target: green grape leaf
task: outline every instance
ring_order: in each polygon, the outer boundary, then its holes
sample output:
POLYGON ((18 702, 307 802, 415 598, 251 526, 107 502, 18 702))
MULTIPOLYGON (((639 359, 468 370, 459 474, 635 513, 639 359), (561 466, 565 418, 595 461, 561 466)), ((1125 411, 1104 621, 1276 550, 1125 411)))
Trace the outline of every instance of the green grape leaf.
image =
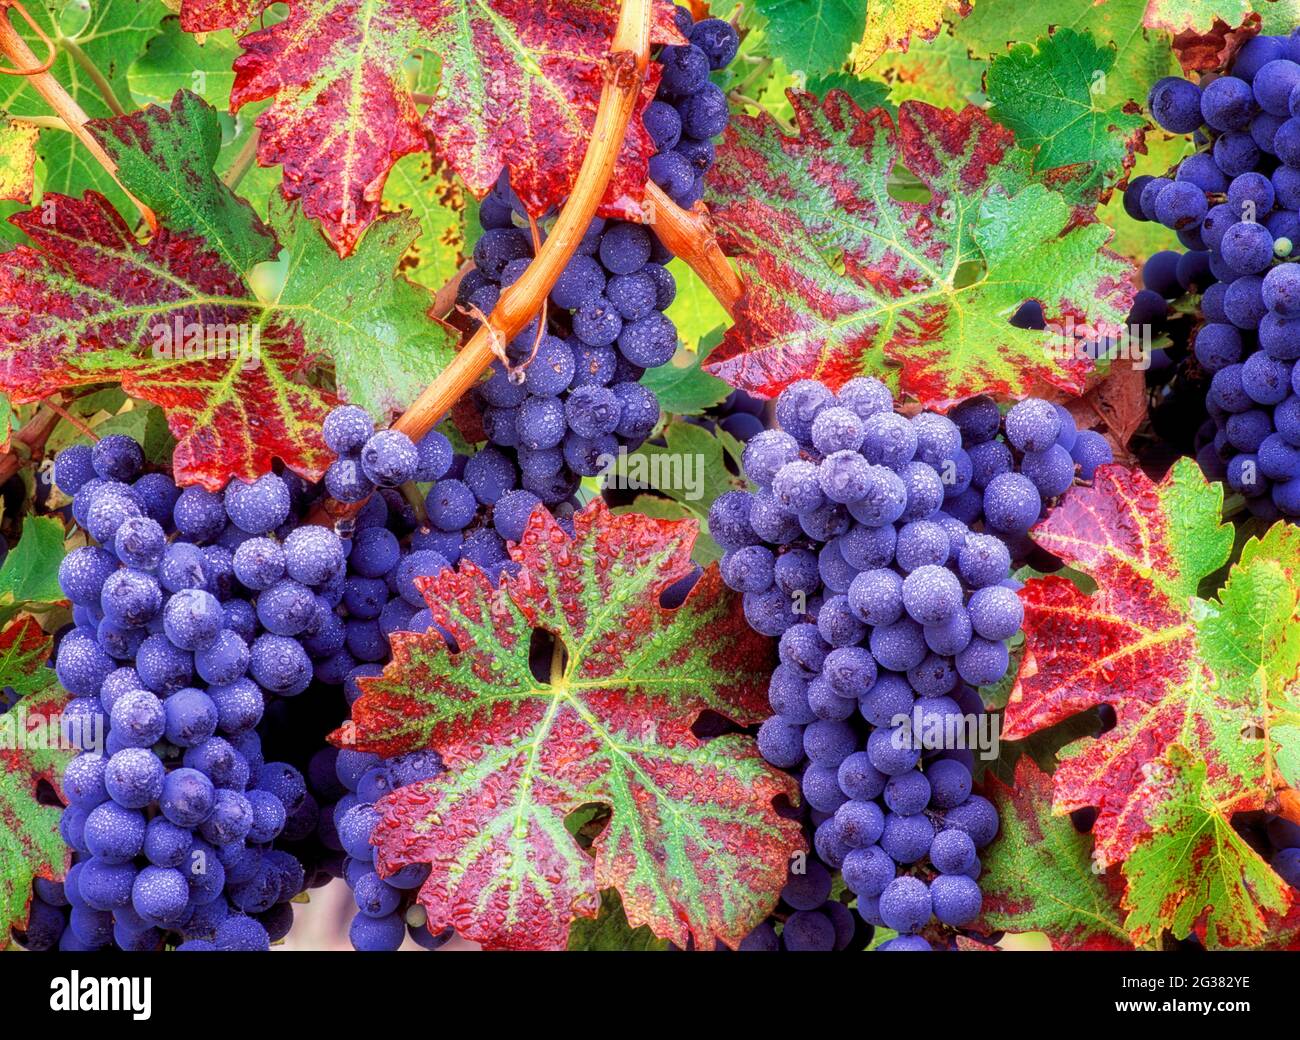
POLYGON ((731 393, 731 388, 720 379, 704 371, 701 366, 704 359, 699 351, 680 347, 668 364, 647 370, 641 380, 642 384, 655 393, 664 412, 673 415, 698 415, 722 402, 731 393))
POLYGON ((757 0, 756 9, 767 18, 766 41, 772 55, 780 57, 790 69, 814 76, 830 73, 843 66, 853 46, 861 38, 866 18, 867 6, 847 0, 757 0))
POLYGON ((65 554, 63 526, 56 518, 27 515, 23 519, 21 533, 17 543, 0 566, 0 620, 7 620, 21 610, 48 606, 65 601, 65 597, 58 583, 58 570, 65 554))
POLYGON ((990 115, 1015 133, 1018 144, 1033 151, 1036 172, 1085 163, 1094 171, 1077 190, 1085 197, 1106 193, 1131 162, 1133 152, 1142 139, 1146 121, 1137 105, 1108 89, 1116 55, 1114 49, 1098 45, 1089 34, 1063 28, 1033 44, 1018 44, 990 65, 987 78, 987 94, 992 107, 990 115))

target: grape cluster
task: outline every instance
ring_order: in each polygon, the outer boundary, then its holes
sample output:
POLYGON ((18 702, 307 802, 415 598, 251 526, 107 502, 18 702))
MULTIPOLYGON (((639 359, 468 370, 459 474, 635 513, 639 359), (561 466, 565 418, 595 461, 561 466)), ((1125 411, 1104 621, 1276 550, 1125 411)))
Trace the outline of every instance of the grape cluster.
MULTIPOLYGON (((980 909, 978 850, 994 838, 999 821, 991 804, 971 791, 973 753, 954 738, 984 713, 976 687, 1000 680, 1010 664, 1006 641, 1018 632, 1024 615, 1010 572, 1011 554, 1001 537, 971 529, 976 520, 1004 535, 1022 535, 1039 516, 1044 496, 1029 476, 1011 471, 1011 451, 994 439, 1003 421, 992 401, 973 401, 950 418, 926 412, 909 419, 895 413, 892 395, 882 382, 866 378, 851 380, 836 394, 811 380, 790 385, 775 402, 778 428, 755 435, 746 446, 743 466, 759 490, 727 492, 711 508, 708 528, 725 551, 721 566, 724 582, 743 594, 744 611, 753 629, 779 639, 779 663, 769 685, 773 714, 758 730, 759 750, 773 765, 800 772, 804 799, 813 812, 814 846, 822 864, 841 871, 865 921, 901 932, 890 949, 929 948, 919 934, 932 920, 955 928, 973 922, 980 909), (974 492, 976 507, 960 515, 950 507, 972 489, 970 450, 994 444, 1004 453, 998 472, 974 492)), ((1015 406, 1005 418, 1006 436, 1025 454, 1021 469, 1037 475, 1064 456, 1064 484, 1073 481, 1075 464, 1060 442, 1064 423, 1054 406, 1032 400, 1015 406)), ((780 934, 785 949, 832 949, 844 936, 815 869, 791 880, 791 915, 780 934)))
POLYGON ((674 13, 677 27, 689 43, 663 47, 655 58, 662 72, 656 96, 643 113, 643 123, 658 153, 650 161, 649 176, 678 206, 688 209, 703 196, 704 177, 715 158, 713 139, 722 133, 730 119, 726 94, 710 78, 710 73, 724 69, 734 59, 740 42, 736 29, 729 23, 719 18, 707 18, 695 23, 688 9, 678 6, 674 13))
POLYGON ((1202 321, 1193 344, 1195 362, 1209 377, 1206 406, 1209 416, 1196 437, 1197 458, 1210 479, 1224 480, 1244 497, 1252 513, 1265 519, 1300 516, 1300 378, 1294 367, 1300 355, 1300 269, 1290 262, 1300 231, 1300 34, 1289 37, 1258 36, 1241 48, 1230 72, 1202 85, 1172 76, 1158 81, 1148 99, 1154 119, 1172 133, 1195 133, 1203 148, 1180 163, 1173 177, 1138 177, 1126 189, 1125 208, 1136 219, 1155 220, 1175 230, 1191 251, 1180 256, 1168 250, 1148 259, 1143 276, 1154 289, 1176 282, 1201 290, 1202 321))
POLYGON ((340 845, 345 853, 344 875, 358 909, 348 932, 354 948, 362 952, 397 950, 407 935, 427 949, 436 949, 453 936, 450 928, 436 935, 427 928, 423 910, 414 898, 430 872, 429 864, 413 864, 387 877, 379 876, 370 837, 381 816, 373 803, 392 790, 432 778, 442 771, 442 761, 434 751, 419 751, 385 760, 376 755, 345 749, 334 753, 334 768, 338 783, 344 789, 333 809, 333 821, 340 845))
POLYGON ((196 487, 179 490, 165 474, 143 472, 142 449, 129 437, 114 435, 63 451, 55 461, 55 478, 92 543, 70 552, 59 569, 60 587, 73 605, 74 625, 58 639, 54 671, 72 698, 63 714, 65 737, 83 750, 65 769, 62 835, 76 855, 63 889, 72 908, 60 948, 149 950, 175 940, 182 949, 262 950, 287 933, 293 917, 290 900, 308 885, 303 864, 276 842, 301 838, 316 827, 317 816, 300 771, 286 762, 265 761, 258 730, 268 698, 292 698, 307 690, 332 597, 342 589, 345 550, 336 534, 320 527, 286 530, 296 486, 271 473, 250 484, 234 482, 220 495, 196 487))
MULTIPOLYGON (((622 450, 633 451, 652 433, 661 418, 658 399, 640 380, 645 370, 667 364, 678 348, 677 330, 664 312, 676 297, 675 279, 664 265, 673 257, 647 225, 597 217, 589 225, 577 249, 550 292, 544 320, 536 318, 505 347, 506 362, 494 361, 489 377, 473 391, 487 441, 511 461, 512 481, 551 507, 570 499, 582 479, 604 473, 622 450)), ((739 37, 729 23, 713 18, 694 24, 688 11, 677 8, 678 25, 691 43, 662 48, 656 59, 664 70, 656 99, 648 105, 642 119, 658 151, 648 166, 651 178, 679 205, 689 206, 701 196, 703 177, 714 161, 712 138, 725 128, 728 110, 724 93, 708 78, 711 71, 723 68, 735 55, 739 37)), ((535 253, 525 210, 504 175, 478 209, 483 233, 474 248, 474 265, 458 287, 458 306, 478 320, 493 311, 502 289, 520 278, 535 253)))

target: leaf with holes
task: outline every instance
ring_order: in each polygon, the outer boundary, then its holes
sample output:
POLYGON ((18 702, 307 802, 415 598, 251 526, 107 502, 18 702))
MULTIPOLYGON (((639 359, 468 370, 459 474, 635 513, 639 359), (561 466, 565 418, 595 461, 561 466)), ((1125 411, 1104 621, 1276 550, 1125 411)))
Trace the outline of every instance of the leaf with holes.
POLYGON ((972 106, 956 114, 911 101, 900 107, 897 127, 884 111, 864 112, 843 93, 831 93, 824 101, 792 92, 798 133, 788 135, 769 117, 737 116, 728 130, 710 184, 710 199, 723 247, 736 256, 747 286, 732 327, 704 367, 733 385, 769 397, 797 379, 813 377, 835 388, 857 375, 875 375, 926 405, 944 408, 977 392, 1023 397, 1047 385, 1079 394, 1092 364, 1074 342, 1085 326, 1117 334, 1133 297, 1129 265, 1104 247, 1110 232, 1097 223, 1078 226, 1064 197, 1031 180, 1026 154, 1015 149, 1011 133, 972 106), (925 201, 901 201, 890 194, 891 174, 899 162, 921 181, 925 201), (1014 328, 1008 320, 1027 299, 1040 300, 1049 327, 1041 332, 1014 328))
POLYGON ((39 132, 35 127, 16 122, 0 111, 0 201, 30 202, 34 186, 34 170, 39 132))
MULTIPOLYGON (((59 715, 69 696, 55 683, 48 683, 27 693, 16 707, 0 716, 0 951, 9 947, 11 927, 21 930, 26 923, 33 880, 38 877, 61 881, 69 867, 71 852, 59 832, 60 807, 40 804, 36 792, 42 780, 61 793, 61 775, 74 752, 58 749, 59 715)), ((51 645, 31 618, 22 618, 0 632, 0 681, 35 681, 43 667, 51 645)))
POLYGON ((843 66, 853 46, 862 36, 867 8, 850 0, 757 0, 756 9, 767 18, 766 37, 772 55, 781 59, 790 69, 814 76, 830 73, 843 66))
POLYGON ((1274 922, 1288 912, 1292 899, 1289 887, 1231 825, 1232 806, 1218 803, 1214 784, 1207 782, 1207 763, 1186 748, 1174 743, 1156 763, 1134 794, 1131 815, 1139 843, 1122 868, 1127 884, 1123 905, 1129 912, 1124 923, 1138 944, 1158 940, 1166 929, 1181 938, 1195 932, 1211 949, 1261 945, 1269 936, 1274 922))
MULTIPOLYGON (((1174 815, 1175 785, 1152 786, 1151 773, 1173 746, 1184 746, 1206 770, 1201 799, 1211 799, 1222 814, 1263 809, 1278 789, 1300 783, 1300 704, 1296 686, 1300 665, 1300 537, 1290 525, 1277 524, 1263 537, 1248 541, 1217 598, 1203 598, 1198 585, 1227 561, 1233 544, 1232 527, 1221 523, 1222 487, 1206 483, 1192 459, 1181 459, 1158 485, 1141 472, 1110 465, 1099 470, 1092 487, 1076 486, 1033 532, 1035 541, 1098 583, 1091 596, 1055 575, 1030 581, 1024 588, 1026 650, 1005 716, 1004 739, 1017 740, 1103 702, 1115 708, 1117 725, 1096 739, 1082 739, 1064 750, 1054 778, 1056 812, 1094 806, 1100 811, 1094 829, 1099 862, 1105 866, 1133 860, 1174 815)), ((1189 856, 1199 854, 1191 833, 1184 833, 1182 847, 1189 856)), ((1179 919, 1198 917, 1184 906, 1179 919)))
POLYGON ((734 947, 772 909, 785 878, 788 855, 803 846, 798 823, 776 814, 774 799, 796 797, 794 781, 762 762, 751 737, 736 733, 701 740, 690 727, 707 710, 748 726, 768 714, 764 687, 773 659, 771 644, 747 628, 738 599, 725 592, 715 567, 707 570, 680 608, 661 607, 661 591, 690 571, 696 524, 611 514, 599 497, 575 517, 573 538, 543 510, 536 511, 512 557, 523 569, 497 589, 469 562, 422 583, 430 611, 458 648, 453 654, 438 633, 393 635, 393 660, 381 676, 365 681, 350 725, 331 738, 384 756, 433 747, 449 767, 440 777, 396 791, 378 803, 377 862, 384 875, 416 862, 438 865, 419 893, 434 931, 448 926, 489 947, 563 949, 574 918, 597 916, 603 889, 618 889, 630 926, 644 926, 679 945, 711 948, 717 938, 734 947), (587 852, 565 827, 566 816, 593 803, 608 807, 610 818, 587 852), (539 629, 556 641, 548 678, 542 681, 530 668, 531 637, 539 629))
POLYGON ((992 107, 990 115, 1014 132, 1019 144, 1034 151, 1034 168, 1039 172, 1086 162, 1093 172, 1081 184, 1081 195, 1092 198, 1107 192, 1132 161, 1134 150, 1141 142, 1146 121, 1138 105, 1111 89, 1110 75, 1117 52, 1094 41, 1091 35, 1064 28, 1034 44, 1019 44, 992 62, 987 75, 987 94, 992 107))
POLYGON ((1123 884, 1115 871, 1100 873, 1093 866, 1090 835, 1078 833, 1068 816, 1052 815, 1052 779, 1027 756, 1019 758, 1011 785, 993 776, 986 783, 986 793, 999 811, 1000 833, 982 858, 981 887, 984 893, 983 913, 976 927, 980 932, 1044 932, 1056 950, 1132 950, 1120 904, 1123 884))
MULTIPOLYGON (((252 102, 273 99, 270 108, 258 117, 260 163, 284 166, 283 191, 316 220, 341 256, 351 252, 361 232, 379 214, 385 180, 397 159, 426 148, 425 133, 433 135, 439 153, 479 197, 508 169, 512 186, 529 211, 538 216, 562 202, 573 186, 594 122, 619 6, 612 0, 549 0, 541 4, 512 0, 443 0, 417 5, 391 0, 360 4, 350 0, 291 5, 286 19, 243 36, 231 101, 235 111, 252 102), (404 62, 420 51, 439 56, 442 76, 422 115, 407 81, 404 62)), ((638 212, 653 146, 638 116, 632 122, 602 209, 608 216, 638 212)), ((214 0, 184 0, 181 25, 193 31, 242 25, 249 11, 265 6, 214 0)), ((652 44, 683 42, 672 21, 672 5, 653 0, 652 44)), ((650 71, 638 107, 652 100, 658 71, 650 71)))
POLYGON ((893 0, 885 3, 868 3, 864 29, 860 40, 854 50, 855 65, 860 70, 865 69, 886 53, 898 51, 907 51, 913 38, 930 39, 937 35, 943 27, 945 15, 959 17, 968 13, 971 6, 966 0, 893 0))

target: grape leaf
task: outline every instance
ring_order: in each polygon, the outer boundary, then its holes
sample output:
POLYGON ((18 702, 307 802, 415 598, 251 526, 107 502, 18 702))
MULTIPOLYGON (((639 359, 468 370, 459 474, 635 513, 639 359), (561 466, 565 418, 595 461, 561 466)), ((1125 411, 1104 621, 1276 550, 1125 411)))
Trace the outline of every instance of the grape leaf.
POLYGON ((0 633, 0 683, 14 687, 27 686, 18 707, 0 715, 0 950, 9 948, 11 927, 21 929, 26 924, 33 880, 38 876, 57 881, 67 873, 71 852, 59 833, 60 807, 39 804, 36 786, 43 780, 60 792, 62 771, 75 752, 58 749, 59 713, 69 697, 56 683, 38 681, 53 674, 44 665, 52 644, 33 619, 27 617, 13 622, 0 633))
POLYGON ((7 394, 0 393, 0 452, 6 453, 10 450, 12 434, 19 428, 19 421, 7 394))
POLYGON ((867 5, 856 4, 848 0, 757 0, 756 9, 767 18, 766 39, 771 54, 781 58, 790 69, 814 76, 830 73, 843 66, 854 43, 861 38, 867 14, 867 5))
MULTIPOLYGON (((641 381, 643 385, 654 392, 664 413, 677 415, 698 415, 722 402, 731 392, 727 384, 701 369, 701 351, 706 346, 701 343, 701 350, 692 350, 681 346, 668 364, 647 370, 641 381)), ((715 343, 721 339, 721 330, 716 330, 715 343)))
POLYGON ((1153 81, 1178 71, 1168 35, 1142 26, 1148 0, 1107 0, 1103 4, 1090 0, 1053 0, 1053 4, 1028 7, 1017 0, 981 0, 961 24, 961 40, 978 58, 1005 54, 1009 43, 1044 35, 1053 27, 1089 34, 1101 47, 1114 48, 1114 63, 1106 74, 1105 95, 1117 101, 1144 102, 1153 81))
POLYGON ((1151 841, 1152 820, 1169 811, 1145 784, 1154 765, 1174 744, 1186 747, 1206 768, 1205 792, 1224 813, 1262 809, 1277 789, 1300 782, 1300 718, 1294 686, 1300 666, 1300 587, 1300 536, 1289 525, 1277 524, 1261 539, 1250 539, 1216 599, 1201 598, 1197 586, 1229 560, 1234 530, 1221 522, 1222 487, 1206 483, 1192 459, 1180 459, 1158 485, 1142 473, 1111 464, 1099 470, 1092 487, 1076 486, 1032 533, 1037 543, 1097 581, 1097 591, 1090 595, 1054 575, 1029 581, 1024 588, 1026 652, 1004 718, 1003 738, 1014 741, 1095 705, 1108 702, 1115 709, 1117 725, 1096 739, 1084 739, 1065 749, 1054 777, 1056 811, 1064 812, 1095 805, 1100 813, 1094 828, 1099 863, 1106 866, 1129 860, 1151 841))
POLYGON ((674 299, 665 312, 677 328, 679 340, 689 348, 698 352, 708 336, 730 322, 728 314, 700 277, 679 258, 674 258, 668 263, 669 271, 673 274, 677 289, 674 299))
POLYGON ((588 951, 597 952, 630 951, 646 952, 666 950, 667 945, 664 941, 656 938, 649 928, 642 926, 634 929, 627 922, 620 897, 614 889, 601 893, 601 903, 599 915, 595 919, 579 918, 572 922, 567 949, 571 951, 588 951))
POLYGON ((29 202, 34 189, 34 169, 36 157, 36 148, 39 132, 35 127, 17 123, 0 112, 0 200, 23 202, 29 202))
POLYGON ((143 102, 164 105, 180 90, 188 90, 200 96, 215 108, 221 109, 227 106, 234 81, 233 63, 240 52, 234 35, 228 31, 211 32, 199 37, 183 31, 178 16, 169 16, 162 21, 158 33, 148 40, 143 51, 129 69, 128 79, 132 93, 143 102))
MULTIPOLYGON (((292 5, 285 20, 243 36, 231 101, 234 112, 251 102, 274 99, 260 117, 259 162, 283 167, 285 197, 300 199, 342 257, 352 251, 361 231, 379 214, 385 178, 399 157, 425 148, 425 132, 433 136, 439 153, 480 198, 508 168, 512 186, 530 212, 539 216, 568 196, 585 152, 605 75, 605 61, 617 19, 617 4, 609 0, 551 0, 544 4, 499 0, 485 3, 451 0, 416 5, 397 0, 359 4, 351 0, 292 5), (421 116, 403 70, 407 58, 423 49, 441 59, 441 80, 421 116)), ((633 121, 601 211, 608 215, 637 214, 653 145, 638 116, 633 121)), ((229 27, 245 23, 251 5, 223 0, 184 0, 180 21, 187 29, 229 27)), ((681 42, 667 0, 654 0, 652 44, 681 42)), ((659 72, 651 68, 638 107, 652 100, 659 72)))
MULTIPOLYGON (((77 56, 78 51, 102 76, 102 80, 124 108, 132 105, 127 76, 130 65, 167 11, 161 0, 95 0, 72 6, 61 0, 41 0, 24 4, 34 20, 56 44, 56 58, 49 71, 89 116, 96 118, 110 117, 114 112, 77 56), (69 25, 64 22, 65 8, 74 11, 79 7, 85 24, 69 25)), ((122 212, 136 212, 124 193, 75 135, 61 129, 42 129, 36 153, 44 163, 44 190, 69 195, 92 188, 111 200, 122 212)), ((52 110, 27 79, 20 76, 0 77, 0 109, 12 115, 49 117, 52 110)), ((39 58, 45 56, 46 48, 21 18, 10 15, 11 24, 39 58)))
POLYGON ((1123 904, 1129 912, 1124 924, 1138 944, 1158 940, 1166 928, 1179 938, 1195 933, 1211 948, 1255 946, 1267 939, 1273 922, 1291 908, 1290 888, 1230 825, 1231 807, 1220 804, 1207 777, 1207 763, 1181 745, 1174 743, 1152 767, 1133 795, 1131 816, 1139 843, 1122 867, 1127 886, 1123 904))
POLYGON ((1266 2, 1257 3, 1252 0, 1149 0, 1143 22, 1147 28, 1164 30, 1176 34, 1189 30, 1201 33, 1210 31, 1217 19, 1233 27, 1242 25, 1256 11, 1273 5, 1266 2))
POLYGON ((740 474, 743 445, 722 428, 713 433, 693 423, 676 420, 667 425, 661 434, 666 444, 661 445, 648 441, 631 454, 621 455, 608 481, 620 489, 638 490, 655 489, 686 508, 697 518, 703 531, 707 532, 708 513, 714 501, 728 490, 752 489, 753 485, 740 474))
POLYGON ((896 51, 907 51, 914 36, 924 39, 934 38, 943 27, 945 14, 951 11, 960 16, 969 12, 971 5, 965 0, 892 0, 884 3, 868 3, 864 28, 861 38, 854 50, 855 65, 860 70, 869 66, 885 53, 896 51))
POLYGON ((1118 950, 1134 948, 1125 930, 1120 903, 1123 885, 1116 871, 1098 873, 1090 854, 1091 838, 1077 831, 1068 816, 1052 815, 1052 781, 1029 756, 1019 758, 1011 785, 994 776, 985 781, 985 793, 999 810, 1000 834, 983 855, 980 883, 984 894, 983 913, 975 928, 983 932, 1044 932, 1055 950, 1118 950))
POLYGON ((1081 185, 1084 197, 1105 194, 1132 161, 1133 152, 1142 139, 1146 121, 1138 105, 1111 90, 1109 74, 1115 64, 1116 50, 1097 44, 1089 34, 1063 27, 1051 36, 1040 38, 1035 45, 1018 44, 990 65, 986 82, 992 118, 1013 130, 1020 145, 1033 150, 1036 172, 1083 163, 1092 164, 1093 172, 1081 185))
POLYGON ((715 567, 706 571, 682 606, 668 611, 658 603, 661 591, 688 572, 695 524, 612 514, 598 498, 574 518, 575 538, 565 534, 545 510, 537 510, 512 556, 524 569, 496 590, 472 563, 421 582, 430 611, 459 647, 453 655, 437 633, 393 636, 393 661, 381 676, 366 681, 350 725, 332 735, 335 742, 390 756, 426 746, 438 750, 449 768, 436 779, 395 791, 379 803, 377 863, 384 875, 416 861, 439 864, 419 893, 434 931, 452 924, 464 937, 494 948, 564 948, 573 918, 597 916, 601 889, 618 889, 631 927, 645 926, 676 944, 712 948, 716 937, 734 947, 774 907, 790 853, 802 846, 798 823, 778 817, 771 803, 779 796, 796 797, 792 780, 762 762, 750 737, 735 733, 703 741, 690 728, 705 709, 749 725, 767 714, 764 676, 772 661, 771 645, 747 628, 737 599, 724 592, 715 567), (609 807, 610 819, 587 853, 565 826, 565 816, 594 802, 609 807), (533 631, 549 632, 557 642, 548 682, 535 677, 529 662, 533 631))
POLYGON ((385 419, 403 411, 451 360, 459 336, 452 328, 426 317, 433 300, 426 290, 395 274, 421 235, 420 224, 408 213, 386 214, 374 222, 347 261, 339 258, 295 205, 273 197, 269 217, 284 246, 285 282, 267 313, 293 322, 314 347, 334 358, 337 388, 341 397, 385 419))
POLYGON ((436 291, 455 275, 463 258, 473 250, 465 241, 465 191, 450 170, 427 152, 404 157, 396 163, 385 185, 383 208, 385 212, 407 210, 419 221, 420 233, 401 259, 399 270, 413 282, 436 291))
POLYGON ((58 583, 58 569, 65 555, 63 526, 56 518, 27 515, 23 519, 19 540, 0 566, 0 621, 6 621, 21 610, 64 602, 65 597, 58 583))
POLYGON ((0 278, 0 386, 18 401, 33 400, 68 386, 120 380, 128 393, 165 408, 177 445, 173 468, 177 481, 219 488, 233 475, 250 480, 267 471, 276 455, 306 477, 318 477, 330 459, 318 428, 334 397, 304 381, 309 361, 320 352, 334 359, 340 392, 378 414, 404 407, 450 359, 453 333, 424 317, 428 294, 392 273, 419 230, 408 216, 385 216, 349 262, 341 261, 308 223, 285 204, 273 206, 271 219, 283 242, 286 276, 276 299, 266 303, 253 292, 248 279, 279 250, 276 234, 222 184, 211 169, 221 135, 215 112, 194 95, 180 92, 168 110, 151 107, 124 118, 90 124, 118 162, 123 182, 158 214, 164 229, 146 243, 139 242, 105 199, 91 192, 83 199, 53 197, 55 205, 14 218, 31 242, 10 252, 0 278))
POLYGON ((721 243, 737 259, 747 286, 732 327, 706 364, 706 370, 752 393, 770 397, 798 378, 816 378, 835 388, 856 375, 874 374, 927 405, 943 408, 980 391, 1022 398, 1045 384, 1078 393, 1092 364, 1073 344, 1075 331, 1082 324, 1117 332, 1133 296, 1127 263, 1103 247, 1110 232, 1097 223, 1078 226, 1063 196, 1030 181, 1025 154, 1014 149, 1011 134, 973 106, 955 114, 912 101, 900 107, 897 128, 884 111, 865 113, 845 95, 833 92, 824 101, 792 92, 798 133, 789 136, 769 117, 736 116, 719 152, 708 192, 721 243), (1041 301, 1050 328, 1038 332, 1013 328, 1008 320, 1027 298, 1041 301), (901 201, 890 192, 892 172, 900 161, 922 184, 925 201, 901 201))
MULTIPOLYGON (((890 52, 871 66, 871 73, 880 77, 888 87, 890 101, 895 107, 908 100, 922 101, 943 108, 961 108, 968 104, 977 104, 983 101, 983 80, 987 66, 987 62, 971 57, 965 38, 963 21, 963 38, 958 40, 951 26, 946 26, 934 39, 914 41, 906 52, 890 52)), ((808 89, 817 92, 810 83, 808 89)))

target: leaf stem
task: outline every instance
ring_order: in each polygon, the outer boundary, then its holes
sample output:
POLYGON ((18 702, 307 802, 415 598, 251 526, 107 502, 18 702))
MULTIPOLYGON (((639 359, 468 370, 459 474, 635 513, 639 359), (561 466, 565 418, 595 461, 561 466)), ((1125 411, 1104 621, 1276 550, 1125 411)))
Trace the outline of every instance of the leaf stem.
POLYGON ((248 136, 232 163, 223 176, 222 180, 226 187, 234 191, 252 166, 256 158, 257 147, 260 139, 260 131, 258 127, 252 125, 248 136))
POLYGON ((60 35, 57 44, 69 53, 95 86, 105 103, 115 116, 124 116, 126 112, 111 85, 98 67, 73 39, 60 35))
MULTIPOLYGON (((152 231, 158 228, 156 217, 150 209, 137 199, 122 185, 117 175, 117 166, 86 127, 89 117, 49 71, 40 71, 24 77, 50 106, 73 134, 118 184, 136 206, 152 231)), ((36 69, 41 64, 25 41, 9 22, 6 8, 0 11, 0 50, 17 69, 36 69)))
POLYGON ((9 115, 8 120, 12 123, 24 126, 29 126, 41 129, 52 129, 64 131, 69 131, 68 126, 59 118, 51 116, 19 116, 9 115))
POLYGON ((46 441, 59 421, 61 417, 49 408, 40 408, 30 421, 23 426, 12 438, 10 451, 0 457, 0 483, 4 483, 18 472, 26 460, 23 454, 29 459, 42 451, 46 441), (25 450, 24 454, 16 450, 21 445, 25 450))
POLYGON ((732 316, 743 293, 743 284, 720 247, 706 207, 700 202, 690 211, 682 210, 656 185, 652 182, 647 184, 646 195, 652 210, 652 226, 663 244, 692 268, 728 313, 732 316))

